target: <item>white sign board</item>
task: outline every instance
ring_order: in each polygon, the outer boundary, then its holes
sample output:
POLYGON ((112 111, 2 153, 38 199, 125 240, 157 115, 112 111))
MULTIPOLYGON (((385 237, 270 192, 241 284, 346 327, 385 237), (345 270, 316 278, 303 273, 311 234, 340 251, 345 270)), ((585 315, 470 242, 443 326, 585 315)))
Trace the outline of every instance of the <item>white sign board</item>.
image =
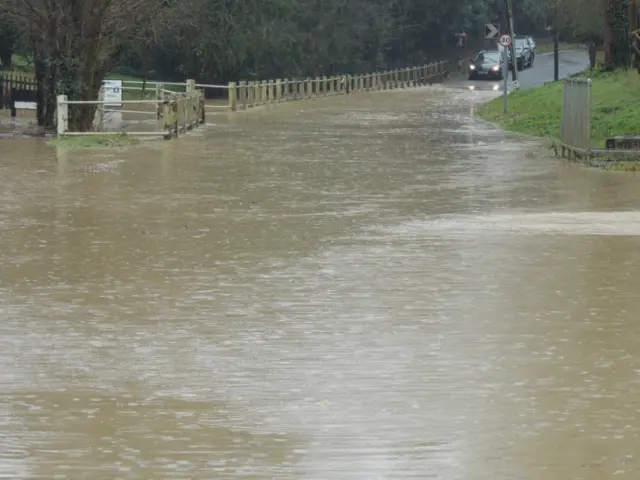
POLYGON ((104 96, 105 106, 118 107, 122 107, 123 93, 123 89, 122 80, 104 80, 103 82, 104 96))
POLYGON ((15 108, 18 110, 36 110, 37 108, 37 104, 38 103, 34 102, 15 101, 15 108))

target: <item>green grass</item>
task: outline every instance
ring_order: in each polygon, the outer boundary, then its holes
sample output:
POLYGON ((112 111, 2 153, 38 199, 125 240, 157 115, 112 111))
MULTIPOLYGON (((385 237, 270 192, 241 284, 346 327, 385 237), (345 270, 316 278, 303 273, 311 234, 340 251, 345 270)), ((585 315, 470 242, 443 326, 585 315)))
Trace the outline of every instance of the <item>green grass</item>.
POLYGON ((106 135, 69 136, 63 136, 59 138, 52 139, 51 143, 56 146, 67 148, 114 148, 135 146, 140 144, 140 140, 133 136, 122 133, 106 135))
MULTIPOLYGON (((600 72, 596 71, 585 73, 592 78, 591 127, 592 146, 603 147, 606 138, 618 135, 640 135, 640 75, 635 71, 600 72)), ((558 137, 561 116, 563 81, 558 81, 533 89, 516 91, 508 97, 508 113, 503 115, 503 98, 497 98, 480 107, 478 113, 481 118, 497 124, 510 131, 541 137, 558 137)))

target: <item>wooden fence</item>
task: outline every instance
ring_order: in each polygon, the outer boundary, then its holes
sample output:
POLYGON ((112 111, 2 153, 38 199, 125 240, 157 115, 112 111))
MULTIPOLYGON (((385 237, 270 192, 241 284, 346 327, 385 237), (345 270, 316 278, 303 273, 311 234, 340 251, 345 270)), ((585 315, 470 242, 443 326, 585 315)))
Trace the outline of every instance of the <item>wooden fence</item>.
POLYGON ((154 107, 152 111, 123 109, 112 106, 108 100, 104 100, 104 90, 101 90, 100 97, 97 101, 78 101, 70 100, 63 95, 57 97, 57 136, 66 136, 118 134, 124 133, 135 136, 161 136, 165 138, 177 137, 198 126, 203 123, 205 118, 204 107, 204 91, 195 89, 195 80, 188 80, 185 84, 185 92, 178 92, 161 88, 161 84, 157 84, 155 88, 157 98, 149 100, 123 100, 118 103, 122 106, 134 105, 138 107, 145 105, 154 107), (150 131, 106 131, 109 113, 130 113, 136 115, 153 115, 155 119, 155 128, 150 131), (69 130, 69 105, 93 105, 97 106, 94 124, 94 130, 90 132, 75 132, 69 130))
MULTIPOLYGON (((277 103, 283 101, 325 96, 416 87, 442 80, 447 74, 448 61, 440 61, 432 64, 360 75, 344 75, 328 77, 320 77, 294 80, 286 79, 230 82, 226 87, 228 91, 228 110, 234 111, 271 103, 277 103)), ((224 86, 210 86, 217 88, 225 88, 224 86)))
POLYGON ((36 100, 36 85, 35 78, 31 75, 26 75, 20 72, 10 72, 0 72, 0 109, 10 109, 12 112, 12 116, 15 116, 16 102, 19 104, 35 104, 36 100))

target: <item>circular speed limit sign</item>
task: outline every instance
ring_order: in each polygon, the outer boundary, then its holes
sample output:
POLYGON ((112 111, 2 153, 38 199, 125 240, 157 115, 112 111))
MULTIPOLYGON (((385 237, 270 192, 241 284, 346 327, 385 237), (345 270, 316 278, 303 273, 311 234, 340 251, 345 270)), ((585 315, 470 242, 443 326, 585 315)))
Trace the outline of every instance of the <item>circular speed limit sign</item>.
POLYGON ((504 47, 506 47, 510 46, 512 41, 510 36, 505 34, 506 35, 501 35, 499 39, 499 44, 504 47))

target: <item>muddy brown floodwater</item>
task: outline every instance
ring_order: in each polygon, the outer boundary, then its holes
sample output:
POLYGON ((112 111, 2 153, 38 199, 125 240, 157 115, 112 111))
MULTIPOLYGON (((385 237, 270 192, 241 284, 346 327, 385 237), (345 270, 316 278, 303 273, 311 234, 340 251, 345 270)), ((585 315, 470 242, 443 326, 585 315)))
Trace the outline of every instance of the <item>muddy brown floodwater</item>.
POLYGON ((640 180, 631 174, 607 173, 564 164, 546 156, 534 142, 519 142, 472 118, 472 104, 487 94, 431 88, 307 101, 211 118, 213 124, 185 138, 120 152, 59 152, 40 141, 0 141, 0 479, 294 479, 298 480, 453 479, 638 479, 640 472, 640 180))

